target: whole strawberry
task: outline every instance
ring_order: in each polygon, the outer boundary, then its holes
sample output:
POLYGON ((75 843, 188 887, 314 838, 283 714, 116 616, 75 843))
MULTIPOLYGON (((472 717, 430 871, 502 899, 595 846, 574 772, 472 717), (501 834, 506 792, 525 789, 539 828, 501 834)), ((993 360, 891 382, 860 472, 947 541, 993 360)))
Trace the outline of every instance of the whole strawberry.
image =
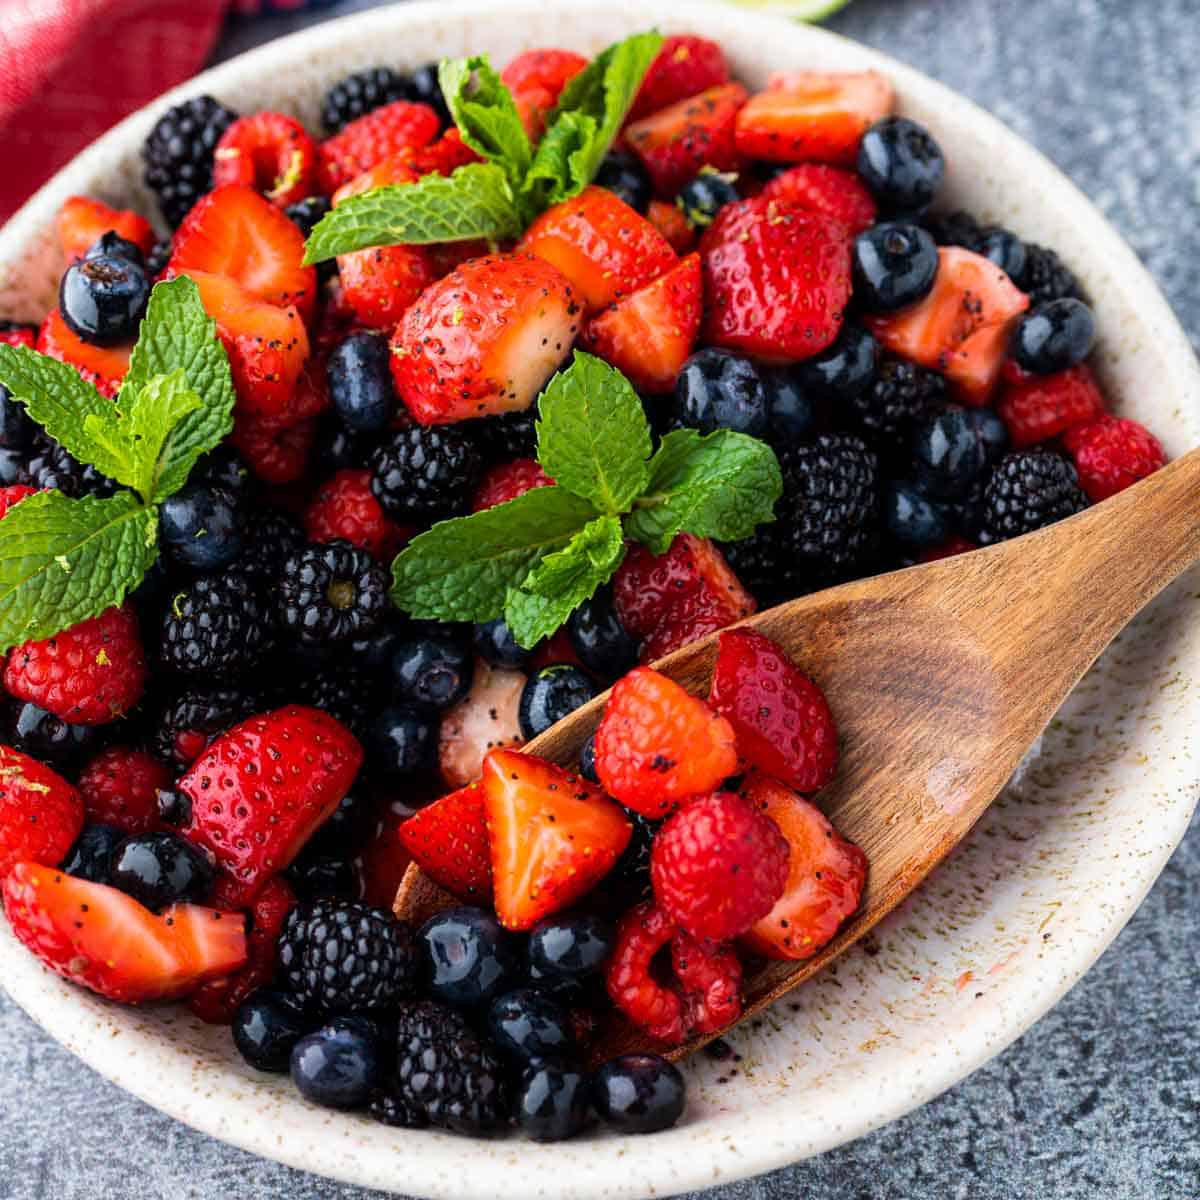
POLYGON ((0 878, 18 862, 29 861, 52 867, 57 866, 65 856, 82 828, 84 816, 83 802, 75 788, 51 769, 15 749, 0 745, 0 878))
POLYGON ((158 792, 171 787, 172 773, 158 760, 144 751, 118 744, 101 751, 81 772, 78 786, 89 822, 110 825, 130 835, 148 832, 160 828, 158 792))
POLYGON ((1075 463, 1080 485, 1093 502, 1098 502, 1128 487, 1162 467, 1167 459, 1157 438, 1138 422, 1129 419, 1105 416, 1095 421, 1072 428, 1064 435, 1063 444, 1075 463))
POLYGON ((13 697, 32 702, 71 724, 98 725, 116 721, 137 704, 143 695, 146 679, 145 657, 136 617, 130 605, 111 608, 45 640, 26 643, 11 650, 4 673, 4 687, 13 697))

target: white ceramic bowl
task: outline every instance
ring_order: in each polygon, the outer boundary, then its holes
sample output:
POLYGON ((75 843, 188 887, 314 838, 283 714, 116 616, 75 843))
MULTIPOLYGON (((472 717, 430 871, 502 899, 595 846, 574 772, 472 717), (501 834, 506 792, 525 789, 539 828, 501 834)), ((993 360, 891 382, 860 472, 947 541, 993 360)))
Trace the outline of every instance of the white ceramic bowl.
MULTIPOLYGON (((671 1194, 765 1171, 852 1139, 926 1101, 993 1056, 1040 1017, 1083 974, 1126 922, 1182 836, 1196 800, 1195 732, 1200 722, 1200 619, 1196 576, 1171 588, 1123 634, 1072 696, 1023 771, 959 850, 869 941, 733 1039, 741 1058, 735 1069, 703 1057, 689 1067, 690 1107, 680 1127, 654 1137, 627 1139, 602 1134, 554 1147, 399 1131, 304 1104, 285 1078, 258 1075, 240 1061, 225 1030, 208 1028, 178 1009, 133 1010, 109 1004, 56 978, 19 947, 0 921, 0 978, 15 1000, 79 1057, 129 1091, 196 1128, 269 1158, 358 1184, 448 1200, 565 1200, 671 1194)), ((773 68, 882 69, 896 85, 903 111, 929 124, 948 154, 947 199, 1058 249, 1094 297, 1100 333, 1099 368, 1119 409, 1151 425, 1173 456, 1200 442, 1200 371, 1178 324, 1138 260, 1081 194, 1040 155, 972 104, 905 66, 821 30, 779 23, 730 7, 656 0, 466 0, 457 4, 415 3, 356 15, 270 45, 206 73, 114 129, 59 174, 0 233, 0 316, 39 318, 52 301, 58 270, 50 225, 61 199, 77 191, 154 212, 140 179, 138 147, 158 112, 185 97, 207 90, 241 111, 280 107, 316 125, 319 97, 334 78, 377 62, 412 65, 444 55, 489 51, 496 62, 541 44, 594 52, 621 34, 647 27, 704 33, 722 43, 739 77, 757 86, 773 68)))

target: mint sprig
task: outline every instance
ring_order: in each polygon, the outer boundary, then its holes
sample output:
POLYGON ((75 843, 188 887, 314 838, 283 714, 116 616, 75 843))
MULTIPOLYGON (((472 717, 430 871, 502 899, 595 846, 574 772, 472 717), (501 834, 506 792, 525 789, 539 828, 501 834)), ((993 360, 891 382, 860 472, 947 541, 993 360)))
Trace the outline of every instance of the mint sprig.
POLYGON ((155 285, 131 360, 130 369, 115 400, 106 399, 70 366, 25 348, 0 345, 0 382, 42 428, 74 456, 128 488, 107 499, 71 499, 54 490, 23 499, 0 522, 0 653, 24 641, 43 639, 121 602, 140 582, 157 557, 158 504, 183 486, 198 456, 217 445, 232 430, 233 385, 227 356, 192 280, 182 277, 155 285))
POLYGON ((553 632, 619 568, 629 539, 645 542, 655 553, 664 553, 679 532, 730 540, 748 537, 758 524, 773 520, 774 506, 782 492, 782 478, 773 450, 760 440, 724 429, 705 436, 691 429, 668 434, 655 454, 643 407, 627 378, 603 361, 578 350, 571 365, 552 379, 539 400, 537 460, 556 482, 480 513, 440 522, 413 540, 394 560, 392 598, 398 607, 419 619, 483 622, 503 615, 519 644, 528 649, 553 632))

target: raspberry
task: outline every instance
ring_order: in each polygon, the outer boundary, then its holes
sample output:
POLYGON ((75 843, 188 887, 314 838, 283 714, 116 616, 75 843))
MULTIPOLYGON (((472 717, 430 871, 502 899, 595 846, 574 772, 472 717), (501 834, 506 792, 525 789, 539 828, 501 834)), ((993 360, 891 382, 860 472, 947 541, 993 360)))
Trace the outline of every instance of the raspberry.
POLYGON ((172 108, 156 123, 142 148, 145 170, 144 181, 157 195, 163 215, 172 226, 179 225, 199 196, 211 189, 214 151, 223 133, 238 118, 236 114, 209 96, 200 95, 172 108))
POLYGON ((730 792, 718 792, 691 802, 667 820, 656 837, 651 856, 651 877, 656 901, 678 924, 697 938, 723 941, 743 933, 769 912, 783 891, 788 875, 789 845, 777 826, 742 797, 730 792))
POLYGON ((310 418, 284 424, 275 419, 254 416, 239 412, 235 414, 234 427, 230 440, 257 477, 270 484, 280 484, 294 482, 304 474, 316 435, 316 418, 310 418))
POLYGON ((1064 446, 1074 461, 1081 486, 1092 502, 1099 502, 1153 473, 1166 463, 1165 453, 1157 438, 1139 423, 1129 419, 1106 416, 1088 424, 1077 426, 1067 432, 1063 439, 1064 446))
POLYGON ((672 941, 671 950, 672 964, 682 992, 684 1004, 683 1017, 690 1034, 714 1033, 726 1027, 740 1018, 742 1008, 741 993, 742 967, 736 952, 732 947, 699 942, 681 928, 672 941))
POLYGON ((130 606, 109 609, 43 641, 26 643, 11 650, 4 674, 4 686, 10 695, 33 703, 71 724, 98 725, 117 720, 138 703, 145 689, 146 670, 144 653, 136 616, 130 606))
POLYGON ((988 482, 985 493, 984 533, 988 541, 1000 541, 1033 531, 1081 511, 1087 507, 1087 498, 1081 490, 1073 465, 1056 452, 1042 449, 1012 452, 1003 458, 988 482))
POLYGON ((1076 425, 1088 423, 1104 414, 1104 399, 1093 374, 1085 363, 1065 371, 1047 376, 1026 375, 1022 381, 1008 383, 996 408, 1008 431, 1013 449, 1020 449, 1057 437, 1076 425))
POLYGON ((341 539, 381 560, 390 561, 412 532, 411 527, 400 526, 388 517, 370 487, 371 473, 365 469, 347 469, 338 472, 318 489, 304 516, 305 530, 310 541, 326 543, 341 539))
POLYGON ((322 546, 308 546, 293 553, 284 562, 278 589, 279 617, 285 629, 307 642, 324 642, 351 639, 367 635, 379 625, 389 608, 387 572, 365 552, 339 540, 322 546))
POLYGON ((158 806, 158 791, 170 788, 172 781, 171 771, 149 753, 119 744, 103 750, 81 772, 78 783, 88 822, 109 825, 131 835, 154 831, 161 827, 158 806))
POLYGON ((552 486, 554 482, 544 471, 538 462, 531 458, 519 458, 513 461, 494 466, 485 473, 475 493, 471 506, 472 512, 479 512, 514 499, 528 491, 539 487, 552 486))
POLYGON ((0 489, 0 520, 13 507, 23 499, 36 493, 36 489, 20 484, 14 484, 0 489))
POLYGON ((595 766, 605 791, 628 807, 649 817, 660 817, 685 798, 709 792, 737 770, 737 757, 734 730, 728 721, 670 679, 648 668, 635 668, 614 686, 595 737, 595 766))
POLYGON ((397 100, 352 121, 339 132, 319 145, 318 177, 322 192, 331 195, 340 187, 384 159, 406 148, 419 149, 437 137, 441 128, 441 121, 434 109, 426 104, 397 100))

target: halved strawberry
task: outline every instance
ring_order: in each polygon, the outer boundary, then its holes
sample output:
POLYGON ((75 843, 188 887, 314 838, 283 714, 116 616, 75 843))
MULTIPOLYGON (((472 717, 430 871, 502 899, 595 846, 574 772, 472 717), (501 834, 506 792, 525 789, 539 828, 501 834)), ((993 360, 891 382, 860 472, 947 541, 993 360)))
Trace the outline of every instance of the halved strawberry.
POLYGON ((213 172, 214 188, 234 183, 251 187, 282 208, 313 194, 316 181, 317 145, 301 123, 278 112, 261 111, 233 122, 221 137, 214 151, 213 172))
POLYGON ((136 245, 147 255, 155 244, 155 234, 149 222, 139 214, 131 210, 116 210, 98 200, 78 195, 69 197, 61 207, 56 217, 56 230, 65 261, 69 264, 83 257, 104 233, 111 231, 136 245))
POLYGON ((669 392, 699 333, 703 296, 699 254, 691 254, 670 271, 640 290, 618 301, 591 319, 584 330, 581 341, 583 347, 600 356, 627 376, 637 389, 653 394, 669 392))
POLYGON ((767 90, 751 97, 738 114, 736 136, 739 152, 750 158, 786 163, 821 162, 853 166, 862 136, 868 127, 891 112, 895 102, 892 86, 879 72, 837 73, 817 71, 780 72, 770 77, 767 90))
POLYGON ((722 171, 736 170, 745 160, 735 141, 735 129, 738 113, 748 96, 747 90, 738 83, 726 83, 709 89, 636 121, 626 127, 625 140, 631 150, 640 158, 652 180, 656 193, 663 199, 673 197, 680 187, 706 166, 722 171))
POLYGON ((175 235, 167 275, 206 273, 230 278, 254 296, 280 307, 295 306, 307 322, 315 312, 317 289, 316 268, 302 265, 305 237, 298 227, 277 207, 250 187, 230 185, 213 190, 197 202, 175 235))
POLYGON ((492 869, 484 803, 484 790, 478 782, 474 782, 424 807, 399 827, 399 838, 414 860, 437 884, 460 899, 476 902, 489 899, 492 894, 492 869))
POLYGON ((931 292, 921 301, 895 313, 868 315, 863 319, 876 338, 888 351, 946 375, 965 404, 986 404, 999 380, 1014 323, 1029 306, 1029 297, 1015 286, 1004 271, 982 255, 953 246, 938 248, 939 267, 931 292))
POLYGON ((499 748, 515 748, 523 743, 519 720, 520 699, 527 677, 522 671, 497 668, 478 658, 475 664, 471 687, 466 697, 443 714, 439 734, 439 769, 444 780, 450 787, 461 787, 479 778, 484 759, 489 751, 499 748))
POLYGON ((722 48, 715 42, 695 35, 674 35, 665 38, 658 54, 648 69, 630 111, 628 120, 632 122, 682 100, 729 81, 729 71, 722 48))
POLYGON ((637 290, 672 268, 678 260, 667 241, 652 224, 610 191, 592 185, 572 199, 552 207, 532 222, 517 248, 550 263, 569 280, 591 312, 637 290))
POLYGON ((54 868, 21 861, 9 873, 3 883, 4 908, 14 935, 55 972, 106 997, 130 1004, 182 996, 206 980, 229 974, 246 962, 245 920, 243 915, 187 904, 175 904, 156 915, 116 888, 71 877, 54 868))
POLYGON ((389 245, 365 249, 339 256, 337 260, 344 301, 363 325, 390 333, 410 306, 437 277, 431 256, 425 246, 389 245))
POLYGON ((677 204, 653 199, 647 208, 647 218, 665 238, 678 255, 684 255, 693 249, 697 236, 696 231, 677 204))
POLYGON ((83 340, 68 327, 59 310, 55 308, 48 313, 39 329, 36 346, 38 352, 67 363, 76 368, 82 378, 90 382, 105 396, 115 397, 128 369, 133 344, 114 346, 98 346, 83 340))
POLYGON ((555 96, 549 89, 538 86, 531 86, 513 94, 513 98, 520 121, 530 142, 534 144, 538 143, 544 135, 550 116, 555 106, 555 96))
POLYGON ((526 254, 493 255, 469 261, 428 287, 404 314, 391 340, 391 367, 397 390, 415 420, 428 426, 528 408, 548 378, 570 352, 579 326, 579 306, 570 282, 550 264, 526 254))
POLYGON ((548 914, 562 910, 587 893, 610 871, 630 840, 632 826, 619 807, 594 786, 547 761, 512 750, 494 750, 484 760, 482 781, 491 854, 496 914, 506 928, 524 931, 548 914))
POLYGON ((331 195, 344 184, 384 159, 404 149, 423 147, 437 137, 441 127, 439 116, 429 105, 400 100, 380 107, 349 123, 337 134, 321 143, 318 149, 318 182, 324 194, 331 195))
POLYGON ((754 953, 773 959, 799 960, 811 957, 833 937, 846 918, 858 908, 865 883, 868 860, 860 848, 842 838, 818 808, 786 786, 763 774, 753 773, 744 782, 740 794, 774 821, 789 844, 788 876, 783 893, 770 912, 741 937, 741 943, 754 953))
POLYGON ((856 173, 822 163, 804 163, 781 173, 767 183, 760 194, 767 199, 801 210, 823 213, 842 222, 852 234, 857 234, 875 223, 877 210, 874 199, 856 173))

